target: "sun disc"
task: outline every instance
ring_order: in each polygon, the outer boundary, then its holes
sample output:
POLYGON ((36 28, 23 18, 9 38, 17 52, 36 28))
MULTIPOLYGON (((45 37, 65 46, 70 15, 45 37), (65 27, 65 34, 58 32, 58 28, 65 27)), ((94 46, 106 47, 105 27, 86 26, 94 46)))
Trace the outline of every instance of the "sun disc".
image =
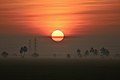
POLYGON ((63 32, 59 30, 55 30, 55 32, 54 30, 51 36, 53 41, 59 42, 63 40, 64 38, 64 33, 63 32))

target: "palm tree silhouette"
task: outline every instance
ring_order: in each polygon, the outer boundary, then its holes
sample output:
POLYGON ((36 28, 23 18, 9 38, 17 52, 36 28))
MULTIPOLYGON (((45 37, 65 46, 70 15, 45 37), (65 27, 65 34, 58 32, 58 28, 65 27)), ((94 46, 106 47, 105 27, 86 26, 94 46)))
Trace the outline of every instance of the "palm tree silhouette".
POLYGON ((77 55, 80 56, 81 56, 81 50, 79 49, 77 49, 77 55))
POLYGON ((25 54, 28 50, 26 46, 22 46, 24 47, 21 47, 20 52, 21 55, 24 59, 25 54))

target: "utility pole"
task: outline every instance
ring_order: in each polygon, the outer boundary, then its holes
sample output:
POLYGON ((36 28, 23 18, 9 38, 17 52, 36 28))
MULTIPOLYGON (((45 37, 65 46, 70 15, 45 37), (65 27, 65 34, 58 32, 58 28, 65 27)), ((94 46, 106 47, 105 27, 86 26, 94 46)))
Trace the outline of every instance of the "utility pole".
POLYGON ((37 38, 35 36, 34 41, 34 53, 31 55, 35 57, 39 56, 39 54, 37 54, 37 38))

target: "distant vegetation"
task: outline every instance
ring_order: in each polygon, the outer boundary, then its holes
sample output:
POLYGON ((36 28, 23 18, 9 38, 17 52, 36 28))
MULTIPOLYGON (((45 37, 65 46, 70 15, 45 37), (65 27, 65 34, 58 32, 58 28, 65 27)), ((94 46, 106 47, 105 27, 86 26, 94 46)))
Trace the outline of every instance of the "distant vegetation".
POLYGON ((23 58, 24 58, 25 54, 28 50, 29 49, 25 46, 23 46, 22 48, 21 46, 20 53, 23 58))
MULTIPOLYGON (((91 50, 86 50, 86 51, 81 53, 81 50, 79 49, 76 50, 76 55, 79 57, 94 56, 109 56, 110 55, 110 51, 107 49, 103 47, 104 48, 98 49, 100 50, 93 48, 89 49, 91 50)), ((23 46, 22 48, 21 46, 19 53, 20 51, 20 56, 24 58, 26 53, 27 53, 29 49, 28 50, 27 46, 23 46)), ((1 57, 2 56, 6 58, 8 55, 9 54, 5 51, 1 53, 1 57)), ((40 56, 39 55, 38 53, 34 52, 35 53, 31 54, 31 56, 36 57, 40 56)), ((65 54, 67 55, 67 58, 71 58, 73 56, 69 53, 65 54)), ((57 57, 57 55, 55 54, 53 54, 53 57, 57 57)), ((117 55, 118 55, 118 54, 117 53, 117 55)), ((16 56, 17 56, 17 55, 16 54, 16 56)), ((26 56, 27 56, 27 55, 26 54, 26 56)))
POLYGON ((102 48, 99 50, 92 48, 90 50, 86 50, 84 54, 83 55, 81 54, 81 50, 79 49, 77 49, 77 52, 78 56, 98 56, 98 55, 103 56, 109 56, 110 54, 109 50, 103 47, 104 48, 102 48))
POLYGON ((1 57, 2 56, 6 58, 8 55, 9 54, 5 51, 1 53, 1 57))
MULTIPOLYGON (((80 57, 85 56, 83 57, 88 56, 109 56, 110 55, 110 51, 107 49, 103 47, 104 48, 102 48, 99 50, 92 48, 89 50, 87 50, 82 54, 80 49, 77 49, 76 52, 78 57, 80 57)), ((67 57, 70 58, 72 56, 69 54, 67 54, 67 57)))

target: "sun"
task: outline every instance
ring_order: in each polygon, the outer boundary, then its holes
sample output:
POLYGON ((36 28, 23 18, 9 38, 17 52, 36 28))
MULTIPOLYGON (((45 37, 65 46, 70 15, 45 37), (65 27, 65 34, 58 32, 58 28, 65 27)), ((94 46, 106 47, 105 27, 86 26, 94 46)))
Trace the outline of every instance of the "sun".
POLYGON ((64 33, 63 32, 59 30, 56 30, 52 32, 51 37, 53 41, 58 42, 62 41, 64 38, 64 33))

